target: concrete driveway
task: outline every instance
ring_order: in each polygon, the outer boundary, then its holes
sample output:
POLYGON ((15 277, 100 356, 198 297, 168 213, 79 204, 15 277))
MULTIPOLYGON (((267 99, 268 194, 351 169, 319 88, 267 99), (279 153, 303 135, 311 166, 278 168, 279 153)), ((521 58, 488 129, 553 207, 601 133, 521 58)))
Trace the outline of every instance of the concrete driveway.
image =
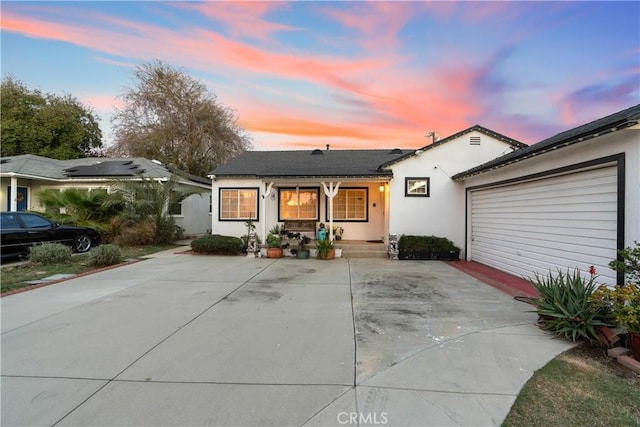
POLYGON ((166 252, 145 261, 2 298, 2 425, 59 425, 158 426, 163 425, 290 426, 391 425, 397 426, 500 425, 520 389, 533 371, 570 346, 537 330, 529 307, 441 262, 338 259, 331 261, 284 259, 276 260, 182 255, 166 252))

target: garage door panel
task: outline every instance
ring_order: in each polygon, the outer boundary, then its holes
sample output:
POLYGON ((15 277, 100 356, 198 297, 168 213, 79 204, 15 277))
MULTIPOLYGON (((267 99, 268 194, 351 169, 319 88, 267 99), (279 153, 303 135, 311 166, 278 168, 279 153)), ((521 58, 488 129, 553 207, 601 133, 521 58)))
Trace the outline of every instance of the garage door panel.
POLYGON ((520 257, 530 253, 534 254, 541 259, 545 259, 549 256, 556 260, 566 260, 579 261, 587 250, 593 259, 599 258, 603 258, 607 260, 605 264, 610 261, 608 249, 601 247, 567 243, 550 240, 546 241, 540 240, 536 240, 534 244, 530 239, 520 238, 498 239, 476 239, 475 243, 480 249, 508 252, 512 255, 520 257), (563 243, 561 249, 559 243, 563 243))
POLYGON ((559 269, 565 273, 568 265, 571 269, 579 268, 583 275, 588 276, 589 266, 593 265, 597 270, 599 274, 599 281, 603 283, 615 283, 615 273, 608 269, 608 263, 611 259, 606 256, 593 256, 588 263, 583 262, 582 253, 571 253, 567 252, 554 254, 550 252, 545 253, 519 252, 514 250, 511 257, 504 257, 504 249, 496 247, 486 247, 482 255, 474 260, 483 264, 489 265, 523 278, 531 278, 535 277, 536 272, 540 275, 546 276, 549 272, 555 273, 559 269))
POLYGON ((557 176, 503 186, 472 191, 470 200, 471 214, 471 259, 520 276, 531 277, 537 272, 543 274, 552 271, 579 268, 586 274, 590 265, 595 265, 605 283, 615 283, 615 273, 608 268, 608 264, 616 255, 617 229, 617 167, 611 166, 605 168, 577 171, 557 176))

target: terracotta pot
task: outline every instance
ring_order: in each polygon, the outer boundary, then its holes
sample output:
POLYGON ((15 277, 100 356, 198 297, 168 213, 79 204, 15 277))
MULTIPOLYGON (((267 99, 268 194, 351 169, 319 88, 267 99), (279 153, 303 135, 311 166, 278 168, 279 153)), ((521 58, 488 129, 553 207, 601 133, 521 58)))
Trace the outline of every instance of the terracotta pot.
POLYGON ((267 258, 281 258, 283 255, 283 249, 281 248, 268 248, 267 251, 267 258))
POLYGON ((318 256, 319 259, 330 260, 335 258, 335 249, 330 249, 326 255, 327 256, 321 256, 319 253, 318 256))
POLYGON ((630 333, 629 336, 629 346, 632 352, 633 357, 637 360, 640 361, 640 333, 630 333))

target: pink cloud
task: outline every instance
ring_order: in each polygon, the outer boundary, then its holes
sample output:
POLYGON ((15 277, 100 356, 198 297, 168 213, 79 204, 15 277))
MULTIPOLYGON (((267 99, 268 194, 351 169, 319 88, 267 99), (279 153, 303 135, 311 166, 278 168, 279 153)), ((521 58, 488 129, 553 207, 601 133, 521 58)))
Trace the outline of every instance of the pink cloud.
POLYGON ((247 37, 259 40, 267 40, 272 33, 282 31, 297 31, 301 28, 271 22, 265 19, 265 15, 274 10, 287 7, 287 3, 279 2, 255 2, 251 1, 231 2, 226 2, 209 2, 199 3, 181 2, 173 4, 174 7, 196 11, 206 16, 227 26, 232 36, 239 37, 247 37))

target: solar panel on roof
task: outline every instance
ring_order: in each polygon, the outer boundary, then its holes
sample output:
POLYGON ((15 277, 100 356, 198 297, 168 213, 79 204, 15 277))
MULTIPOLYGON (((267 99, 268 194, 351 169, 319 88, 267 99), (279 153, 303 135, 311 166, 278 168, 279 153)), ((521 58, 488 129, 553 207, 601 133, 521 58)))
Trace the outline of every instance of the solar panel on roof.
POLYGON ((140 167, 132 162, 134 161, 106 161, 90 165, 84 165, 71 168, 65 169, 65 175, 69 177, 86 177, 90 176, 94 177, 101 176, 134 176, 140 173, 144 172, 144 170, 139 168, 140 167))

